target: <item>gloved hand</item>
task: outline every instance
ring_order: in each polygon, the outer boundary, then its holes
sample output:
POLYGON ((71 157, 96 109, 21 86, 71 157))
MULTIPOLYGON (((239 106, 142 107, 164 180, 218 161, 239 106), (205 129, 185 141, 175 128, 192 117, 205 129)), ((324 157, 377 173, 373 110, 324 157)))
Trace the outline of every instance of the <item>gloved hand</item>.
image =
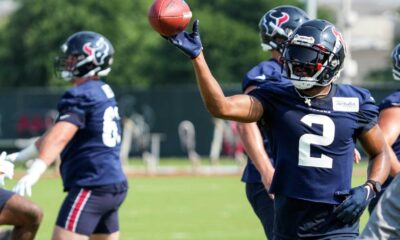
POLYGON ((333 213, 337 219, 341 220, 344 224, 352 224, 356 222, 360 217, 372 198, 376 197, 376 194, 369 185, 365 184, 351 189, 349 193, 339 192, 335 192, 335 196, 340 198, 341 197, 346 199, 335 209, 333 213))
POLYGON ((199 20, 195 20, 193 24, 193 28, 192 33, 189 33, 185 31, 181 32, 176 35, 169 37, 162 36, 165 38, 172 44, 181 50, 181 51, 192 59, 196 58, 201 52, 203 48, 202 45, 200 37, 199 28, 199 20))
POLYGON ((39 179, 40 177, 44 172, 47 168, 47 164, 42 160, 38 159, 36 159, 28 170, 26 175, 19 180, 17 184, 12 190, 22 196, 26 195, 30 197, 32 195, 31 188, 39 179))
POLYGON ((5 184, 5 178, 7 178, 12 179, 14 174, 14 164, 11 162, 6 160, 6 152, 2 152, 0 156, 0 186, 4 186, 5 184))

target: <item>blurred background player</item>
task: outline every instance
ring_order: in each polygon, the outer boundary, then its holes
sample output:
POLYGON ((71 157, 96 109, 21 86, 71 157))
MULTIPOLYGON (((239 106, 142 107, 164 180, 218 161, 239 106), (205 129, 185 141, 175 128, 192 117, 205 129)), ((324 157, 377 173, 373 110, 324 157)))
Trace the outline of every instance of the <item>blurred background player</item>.
MULTIPOLYGON (((383 99, 380 105, 380 112, 379 123, 388 145, 392 147, 392 149, 396 156, 391 158, 391 160, 395 159, 395 162, 392 161, 392 168, 391 175, 396 175, 394 174, 400 171, 400 163, 398 163, 397 159, 400 159, 400 105, 400 91, 398 90, 383 99)), ((399 81, 400 79, 400 44, 393 49, 392 54, 392 61, 393 67, 392 71, 394 80, 399 81)), ((381 190, 377 197, 372 200, 368 207, 369 213, 371 214, 380 197, 384 191, 389 185, 393 179, 393 177, 389 176, 385 183, 381 186, 381 190)))
POLYGON ((121 126, 117 103, 113 92, 109 85, 103 82, 100 77, 106 77, 111 70, 114 52, 113 45, 103 36, 94 32, 83 31, 71 35, 61 47, 62 55, 56 61, 57 71, 63 79, 70 81, 74 86, 63 95, 58 104, 58 110, 59 114, 53 127, 37 140, 35 144, 11 156, 15 159, 20 160, 29 156, 38 156, 28 170, 26 175, 20 179, 13 190, 22 195, 31 195, 31 186, 36 183, 47 167, 61 154, 61 161, 60 172, 62 177, 64 188, 68 193, 60 209, 53 234, 53 239, 102 239, 113 240, 119 238, 118 210, 126 196, 128 187, 126 178, 123 172, 120 159, 121 126))
POLYGON ((198 19, 193 23, 193 33, 183 32, 166 39, 191 58, 200 92, 205 105, 210 113, 215 117, 243 122, 264 121, 271 147, 275 164, 275 171, 270 190, 274 195, 275 218, 274 227, 274 239, 295 239, 304 238, 355 239, 358 234, 358 224, 359 218, 375 193, 372 182, 384 183, 389 173, 390 167, 388 148, 377 122, 378 109, 370 93, 365 89, 343 84, 333 84, 342 69, 345 56, 345 44, 341 35, 330 22, 318 19, 308 21, 298 27, 289 39, 283 53, 285 75, 293 83, 281 83, 267 82, 246 95, 242 94, 225 97, 223 91, 211 72, 204 57, 198 26, 198 19), (367 183, 351 188, 352 167, 356 139, 358 139, 370 157, 367 183))
MULTIPOLYGON (((382 101, 380 105, 380 111, 379 124, 387 142, 392 147, 391 158, 391 175, 396 176, 393 180, 392 176, 383 184, 381 193, 378 195, 379 197, 369 204, 369 208, 371 215, 367 224, 360 238, 361 239, 400 239, 400 169, 400 165, 399 161, 400 157, 400 90, 397 90, 382 101), (378 202, 381 197, 382 199, 378 202)), ((392 52, 393 74, 394 79, 398 81, 400 80, 400 44, 398 44, 392 52)))
MULTIPOLYGON (((15 227, 10 231, 5 231, 0 233, 0 239, 25 240, 33 240, 35 237, 43 216, 42 210, 36 205, 29 200, 10 191, 0 188, 0 225, 12 225, 15 227)), ((4 187, 4 178, 12 179, 14 172, 14 164, 6 159, 6 154, 4 151, 0 156, 0 185, 4 187)))
MULTIPOLYGON (((263 225, 264 231, 268 239, 273 239, 273 228, 274 210, 272 196, 269 195, 267 191, 270 187, 274 170, 273 167, 270 149, 266 133, 260 135, 260 131, 256 123, 239 123, 239 132, 243 143, 245 147, 248 158, 247 164, 243 172, 242 181, 246 183, 246 196, 257 216, 263 225), (251 159, 260 158, 256 163, 263 163, 255 167, 251 159), (261 174, 266 177, 262 179, 257 169, 265 173, 261 174)), ((282 63, 281 59, 284 43, 297 27, 309 19, 306 13, 302 10, 296 7, 287 5, 283 5, 274 8, 265 13, 261 18, 258 26, 261 40, 261 46, 264 51, 271 51, 271 59, 260 63, 251 69, 244 77, 242 83, 242 89, 243 93, 247 94, 266 81, 273 81, 277 82, 289 80, 281 79, 282 63)))

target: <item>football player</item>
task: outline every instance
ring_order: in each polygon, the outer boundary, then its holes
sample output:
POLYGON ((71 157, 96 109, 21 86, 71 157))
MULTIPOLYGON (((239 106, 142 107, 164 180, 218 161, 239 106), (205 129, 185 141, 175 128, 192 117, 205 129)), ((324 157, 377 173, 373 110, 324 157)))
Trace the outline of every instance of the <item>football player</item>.
MULTIPOLYGON (((361 239, 400 239, 400 197, 400 169, 400 164, 398 160, 400 156, 400 90, 398 90, 388 96, 381 102, 380 109, 379 124, 387 142, 392 147, 391 156, 391 175, 396 176, 393 180, 392 176, 382 185, 381 193, 370 203, 369 208, 371 215, 367 224, 360 238, 361 239), (376 211, 372 211, 375 207, 376 211)), ((394 49, 392 53, 393 73, 394 80, 400 80, 400 43, 394 49)), ((379 183, 376 188, 380 188, 379 183)))
MULTIPOLYGON (((258 218, 259 218, 263 226, 264 231, 268 239, 273 239, 273 226, 274 212, 272 196, 268 194, 274 170, 272 162, 269 156, 271 156, 268 139, 265 133, 261 135, 256 123, 243 123, 239 125, 239 132, 249 158, 242 177, 242 181, 246 183, 246 196, 258 218), (259 164, 255 167, 251 159, 260 158, 254 162, 259 164), (263 173, 263 180, 257 168, 263 173)), ((287 5, 283 5, 274 8, 265 13, 260 20, 259 27, 262 50, 271 52, 272 59, 260 63, 251 69, 244 77, 242 83, 242 91, 247 94, 258 86, 267 81, 274 81, 278 82, 288 80, 281 78, 282 66, 281 57, 284 43, 297 27, 309 19, 306 13, 302 10, 296 7, 287 5)))
POLYGON ((100 78, 107 76, 111 69, 114 51, 112 44, 105 37, 98 33, 85 31, 72 34, 61 47, 61 55, 57 60, 55 65, 60 76, 73 84, 72 88, 65 92, 59 101, 58 108, 59 114, 53 127, 37 140, 35 144, 12 156, 18 160, 38 155, 24 177, 19 180, 13 190, 22 195, 31 195, 31 188, 38 180, 47 167, 61 154, 61 163, 60 170, 63 182, 64 188, 68 193, 60 209, 53 234, 53 239, 85 239, 91 238, 112 240, 119 238, 118 210, 126 196, 128 187, 126 178, 123 172, 120 159, 121 126, 117 103, 112 88, 100 78))
MULTIPOLYGON (((0 188, 0 225, 13 225, 14 227, 11 231, 7 230, 1 233, 0 235, 8 239, 29 240, 33 240, 35 237, 43 216, 42 210, 35 204, 29 200, 16 194, 13 192, 0 188)), ((12 179, 14 172, 14 164, 6 159, 6 154, 4 151, 0 156, 0 185, 4 187, 4 179, 7 178, 12 179)))
POLYGON ((325 238, 334 239, 354 239, 358 234, 358 226, 359 218, 370 201, 376 194, 372 182, 384 182, 389 174, 390 166, 388 154, 388 146, 377 123, 378 108, 368 90, 348 85, 334 83, 342 69, 345 56, 345 44, 341 35, 332 24, 324 20, 316 19, 305 22, 299 26, 289 38, 283 52, 284 74, 292 83, 276 83, 269 81, 250 92, 249 95, 241 94, 225 97, 221 88, 209 69, 203 53, 197 19, 193 24, 193 33, 183 32, 166 39, 191 58, 200 91, 205 105, 211 114, 215 117, 243 122, 262 121, 264 130, 271 141, 272 158, 275 162, 275 171, 269 191, 275 195, 274 204, 275 209, 274 238, 279 239, 325 238), (368 178, 365 184, 351 188, 351 181, 354 149, 357 138, 370 156, 368 178))

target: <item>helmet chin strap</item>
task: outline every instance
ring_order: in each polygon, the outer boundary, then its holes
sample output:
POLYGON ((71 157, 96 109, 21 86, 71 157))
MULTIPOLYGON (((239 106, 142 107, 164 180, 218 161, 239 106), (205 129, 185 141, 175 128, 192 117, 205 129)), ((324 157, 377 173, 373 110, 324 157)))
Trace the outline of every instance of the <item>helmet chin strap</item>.
POLYGON ((315 86, 316 84, 316 82, 315 81, 299 80, 292 80, 292 82, 296 89, 301 90, 306 90, 311 88, 315 86))

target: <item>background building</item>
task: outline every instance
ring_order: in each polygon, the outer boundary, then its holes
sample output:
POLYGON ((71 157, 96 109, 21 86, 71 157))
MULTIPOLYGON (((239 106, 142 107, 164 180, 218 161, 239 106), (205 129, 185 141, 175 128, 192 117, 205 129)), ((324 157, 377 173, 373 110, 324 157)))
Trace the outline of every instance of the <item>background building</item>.
POLYGON ((327 0, 323 1, 318 1, 319 6, 323 6, 328 7, 336 11, 337 25, 342 32, 351 52, 351 58, 355 62, 347 61, 343 76, 351 79, 344 79, 344 81, 350 81, 355 84, 360 85, 365 84, 364 80, 371 71, 381 70, 391 66, 390 53, 394 46, 396 39, 399 40, 400 30, 400 1, 392 0, 382 0, 378 1, 370 0, 327 0))

